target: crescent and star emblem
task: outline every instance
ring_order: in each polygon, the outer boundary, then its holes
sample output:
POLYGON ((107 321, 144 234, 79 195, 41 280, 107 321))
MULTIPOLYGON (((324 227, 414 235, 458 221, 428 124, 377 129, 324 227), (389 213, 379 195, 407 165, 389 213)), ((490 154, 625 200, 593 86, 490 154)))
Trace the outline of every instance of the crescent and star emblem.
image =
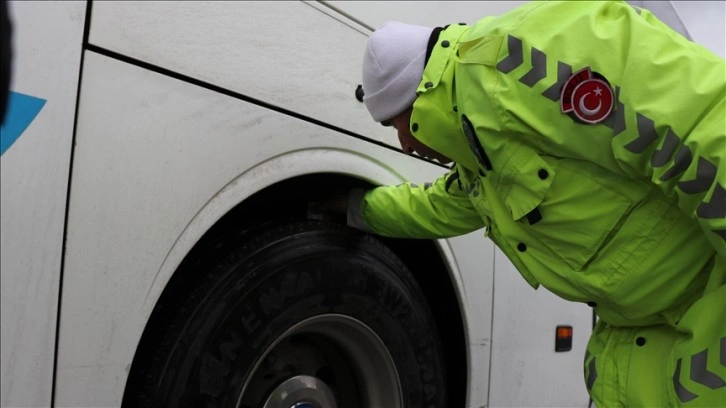
MULTIPOLYGON (((587 92, 580 98, 579 103, 579 108, 585 115, 590 116, 595 115, 600 112, 602 105, 602 100, 598 98, 598 106, 594 109, 588 109, 585 104, 585 98, 593 92, 587 92)), ((599 96, 603 93, 601 88, 596 88, 595 92, 594 90, 595 95, 599 96)))
POLYGON ((600 123, 608 117, 612 111, 614 104, 614 95, 612 90, 606 79, 600 75, 592 72, 589 67, 573 74, 565 83, 561 92, 561 109, 563 113, 569 114, 579 121, 590 124, 600 123))

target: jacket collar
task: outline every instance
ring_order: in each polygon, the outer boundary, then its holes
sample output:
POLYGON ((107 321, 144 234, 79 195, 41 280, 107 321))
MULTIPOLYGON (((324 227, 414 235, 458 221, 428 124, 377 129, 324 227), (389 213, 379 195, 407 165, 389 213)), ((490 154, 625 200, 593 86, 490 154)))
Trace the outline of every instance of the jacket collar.
POLYGON ((454 75, 455 57, 460 39, 472 28, 464 25, 452 25, 432 32, 429 42, 430 54, 425 66, 421 81, 417 89, 417 98, 413 106, 413 111, 410 124, 413 136, 429 147, 445 155, 458 164, 475 171, 479 169, 476 160, 470 150, 462 130, 460 118, 457 111, 454 84, 454 75))
POLYGON ((427 64, 431 56, 434 47, 438 41, 441 31, 445 29, 441 27, 437 27, 433 29, 428 42, 427 47, 424 66, 427 64))

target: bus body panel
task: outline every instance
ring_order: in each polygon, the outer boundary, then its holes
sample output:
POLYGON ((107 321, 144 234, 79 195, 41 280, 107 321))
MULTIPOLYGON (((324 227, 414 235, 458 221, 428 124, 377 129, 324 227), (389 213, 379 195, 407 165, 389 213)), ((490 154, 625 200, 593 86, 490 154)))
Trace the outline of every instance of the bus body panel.
POLYGON ((12 30, 12 70, 10 91, 18 94, 13 112, 8 111, 3 128, 3 150, 0 162, 0 256, 0 318, 1 323, 0 358, 0 406, 5 407, 49 406, 51 397, 58 299, 69 168, 72 146, 73 127, 85 14, 85 2, 38 2, 12 1, 7 4, 12 30), (21 133, 9 132, 7 125, 22 122, 21 133))
POLYGON ((589 306, 566 301, 556 296, 542 287, 534 292, 501 250, 495 249, 494 293, 493 300, 492 352, 489 406, 494 407, 514 406, 519 407, 551 406, 556 407, 585 407, 589 398, 586 390, 583 369, 585 350, 592 328, 592 312, 589 306), (564 352, 555 352, 556 328, 559 324, 573 327, 572 350, 564 352))
POLYGON ((324 122, 393 146, 400 146, 394 134, 371 120, 363 104, 355 100, 355 89, 360 82, 362 55, 368 31, 344 19, 335 19, 313 5, 298 1, 192 2, 121 2, 94 2, 90 43, 154 65, 168 69, 324 122))

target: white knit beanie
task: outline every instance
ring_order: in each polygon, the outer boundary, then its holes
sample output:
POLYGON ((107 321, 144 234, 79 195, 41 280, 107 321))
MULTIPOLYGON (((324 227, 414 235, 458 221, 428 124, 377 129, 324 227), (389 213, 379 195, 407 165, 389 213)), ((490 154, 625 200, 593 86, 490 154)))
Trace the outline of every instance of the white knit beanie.
POLYGON ((411 106, 416 98, 416 89, 422 78, 428 41, 433 29, 427 27, 405 24, 397 22, 387 22, 375 31, 368 40, 362 66, 362 86, 364 94, 363 100, 373 119, 378 122, 391 119, 411 106))

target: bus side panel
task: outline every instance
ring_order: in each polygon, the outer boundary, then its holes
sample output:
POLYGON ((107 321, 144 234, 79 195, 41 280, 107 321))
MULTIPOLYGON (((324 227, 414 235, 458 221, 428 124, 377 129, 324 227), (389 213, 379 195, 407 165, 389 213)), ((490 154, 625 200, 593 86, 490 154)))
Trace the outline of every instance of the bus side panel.
POLYGON ((12 28, 12 71, 10 104, 2 131, 2 156, 0 162, 0 278, 0 318, 2 322, 0 340, 1 393, 0 404, 4 407, 37 407, 50 405, 52 386, 55 336, 68 177, 86 2, 38 2, 14 1, 7 4, 12 28))
POLYGON ((368 31, 341 16, 331 17, 322 6, 291 1, 187 2, 120 2, 94 2, 92 28, 89 40, 91 44, 204 81, 394 146, 400 147, 394 134, 372 121, 363 104, 355 101, 354 92, 361 79, 361 62, 368 31))
POLYGON ((495 249, 494 294, 493 298, 494 310, 489 406, 494 407, 514 406, 519 407, 586 407, 589 399, 583 374, 583 361, 587 342, 592 331, 592 309, 584 304, 567 301, 556 296, 542 286, 535 291, 526 282, 501 250, 495 249), (556 328, 559 324, 573 327, 572 347, 570 351, 555 352, 556 328))

